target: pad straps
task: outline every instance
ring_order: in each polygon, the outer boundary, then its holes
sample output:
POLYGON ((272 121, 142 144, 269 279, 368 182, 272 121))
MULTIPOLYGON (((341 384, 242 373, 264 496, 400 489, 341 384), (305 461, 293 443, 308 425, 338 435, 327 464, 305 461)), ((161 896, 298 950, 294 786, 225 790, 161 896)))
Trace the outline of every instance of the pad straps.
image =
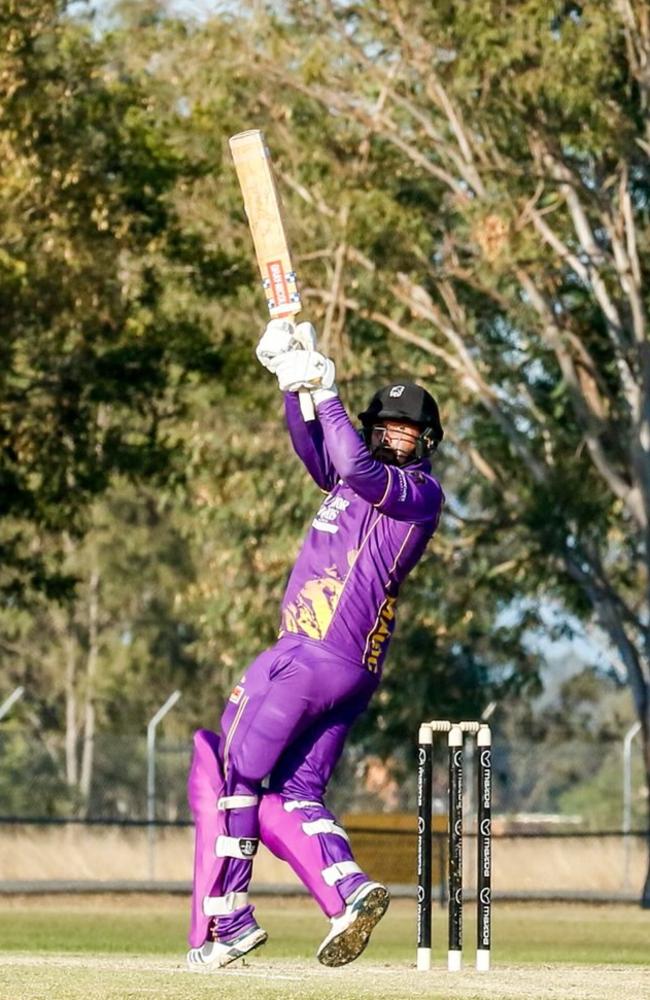
POLYGON ((256 855, 259 844, 259 838, 234 837, 223 835, 217 837, 215 848, 215 854, 219 857, 225 857, 236 858, 244 860, 251 860, 256 855))
POLYGON ((332 865, 320 871, 325 882, 329 886, 333 886, 339 881, 349 875, 362 873, 362 869, 354 861, 343 861, 332 865))
POLYGON ((220 897, 205 896, 203 899, 203 912, 205 916, 212 917, 226 916, 241 908, 245 907, 248 903, 248 892, 232 892, 220 897))

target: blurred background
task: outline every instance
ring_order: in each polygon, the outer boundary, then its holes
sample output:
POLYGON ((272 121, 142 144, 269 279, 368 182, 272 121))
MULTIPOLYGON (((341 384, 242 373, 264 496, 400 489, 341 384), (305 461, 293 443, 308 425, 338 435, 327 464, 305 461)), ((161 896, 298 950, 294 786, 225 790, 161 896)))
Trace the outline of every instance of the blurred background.
MULTIPOLYGON (((356 850, 377 877, 408 886, 415 882, 415 748, 418 723, 427 718, 478 719, 489 708, 495 748, 495 888, 502 893, 637 899, 649 907, 650 670, 648 525, 650 520, 650 362, 648 320, 650 25, 644 2, 484 4, 482 0, 249 3, 8 1, 0 24, 0 886, 49 881, 188 883, 193 859, 185 785, 194 728, 217 728, 222 701, 249 661, 275 637, 283 585, 320 497, 286 442, 278 388, 253 357, 266 312, 226 138, 249 127, 263 128, 278 169, 308 317, 337 364, 341 396, 353 416, 380 384, 401 377, 426 384, 440 402, 446 436, 434 465, 448 498, 440 529, 401 597, 398 626, 380 694, 357 728, 331 788, 330 804, 350 825, 356 850)), ((258 883, 287 881, 285 870, 263 856, 258 883)), ((436 778, 436 821, 444 829, 445 793, 443 771, 436 778)), ((471 752, 468 748, 468 859, 472 849, 471 752)))

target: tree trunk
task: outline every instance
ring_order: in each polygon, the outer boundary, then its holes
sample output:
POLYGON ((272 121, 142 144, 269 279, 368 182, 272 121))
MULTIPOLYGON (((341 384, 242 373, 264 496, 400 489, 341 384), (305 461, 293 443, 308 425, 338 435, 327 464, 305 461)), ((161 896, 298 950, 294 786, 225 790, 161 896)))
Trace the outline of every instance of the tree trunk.
POLYGON ((647 849, 647 872, 640 902, 642 909, 650 909, 650 705, 644 717, 641 721, 641 732, 647 799, 646 832, 645 836, 647 849))
MULTIPOLYGON (((77 687, 77 640, 74 628, 74 610, 67 611, 54 608, 51 612, 51 620, 63 650, 65 665, 65 774, 66 784, 71 788, 77 788, 79 773, 78 744, 79 728, 77 687)), ((76 547, 68 533, 64 532, 62 538, 64 550, 68 559, 72 559, 76 547)))
POLYGON ((77 754, 78 730, 76 680, 76 646, 74 636, 72 632, 72 623, 70 622, 64 641, 66 668, 65 693, 65 715, 66 719, 65 742, 66 784, 70 787, 76 787, 78 783, 78 758, 77 754))
POLYGON ((98 658, 98 644, 99 588, 100 576, 98 568, 95 564, 91 573, 89 584, 88 627, 88 648, 84 705, 83 734, 83 744, 79 787, 82 800, 82 815, 88 815, 89 801, 94 760, 95 708, 94 704, 96 671, 98 658))

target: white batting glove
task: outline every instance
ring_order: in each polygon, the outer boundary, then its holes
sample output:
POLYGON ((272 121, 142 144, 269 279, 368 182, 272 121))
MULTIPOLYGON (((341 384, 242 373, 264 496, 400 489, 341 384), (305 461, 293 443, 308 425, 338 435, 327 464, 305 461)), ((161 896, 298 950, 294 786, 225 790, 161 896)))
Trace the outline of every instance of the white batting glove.
POLYGON ((296 349, 296 346, 306 351, 317 351, 316 332, 314 326, 308 322, 303 322, 295 326, 295 336, 296 344, 293 349, 296 349))
POLYGON ((334 383, 335 379, 335 366, 332 360, 315 351, 301 350, 290 350, 277 358, 275 371, 280 389, 284 392, 295 392, 302 389, 319 390, 327 390, 332 396, 337 394, 334 383))
POLYGON ((316 336, 314 328, 311 323, 302 323, 295 326, 290 320, 282 319, 276 319, 269 322, 256 348, 256 355, 261 364, 271 372, 276 374, 277 361, 280 356, 289 351, 300 349, 307 351, 315 350, 316 344, 316 336))

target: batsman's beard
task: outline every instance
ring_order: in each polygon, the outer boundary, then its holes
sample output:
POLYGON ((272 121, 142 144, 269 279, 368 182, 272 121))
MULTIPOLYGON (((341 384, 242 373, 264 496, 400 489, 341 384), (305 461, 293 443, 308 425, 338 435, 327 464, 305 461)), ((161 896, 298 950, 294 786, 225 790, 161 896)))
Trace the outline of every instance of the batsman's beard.
POLYGON ((389 465, 401 466, 406 464, 414 458, 414 452, 413 448, 408 454, 397 450, 382 444, 372 450, 372 455, 376 460, 389 465))

